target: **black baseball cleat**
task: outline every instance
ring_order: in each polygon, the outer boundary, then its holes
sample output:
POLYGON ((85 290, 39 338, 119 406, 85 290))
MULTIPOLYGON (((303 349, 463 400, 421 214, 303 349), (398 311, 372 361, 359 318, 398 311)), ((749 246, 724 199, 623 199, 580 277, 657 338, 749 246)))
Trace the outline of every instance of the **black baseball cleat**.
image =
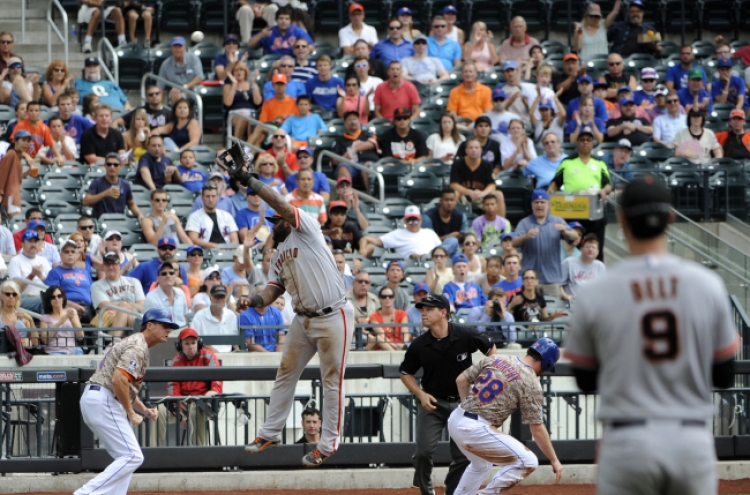
POLYGON ((326 456, 321 453, 317 448, 315 450, 305 455, 302 460, 302 464, 306 467, 315 467, 319 466, 326 460, 330 457, 330 455, 326 456))
POLYGON ((250 454, 254 454, 259 453, 266 449, 271 448, 275 448, 280 445, 280 441, 275 441, 264 439, 259 436, 250 444, 245 446, 245 452, 250 454))

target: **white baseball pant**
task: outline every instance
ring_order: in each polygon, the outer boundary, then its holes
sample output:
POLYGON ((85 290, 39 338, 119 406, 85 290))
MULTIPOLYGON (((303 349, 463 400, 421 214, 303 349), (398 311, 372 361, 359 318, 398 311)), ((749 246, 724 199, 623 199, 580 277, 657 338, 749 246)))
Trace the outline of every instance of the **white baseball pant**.
POLYGON ((471 462, 464 473, 453 495, 490 495, 504 493, 531 474, 538 466, 538 460, 534 453, 513 437, 501 432, 480 416, 465 412, 462 408, 458 407, 453 412, 448 421, 448 429, 452 439, 471 462), (479 489, 492 465, 500 465, 501 467, 487 486, 481 492, 479 489))
POLYGON ((76 491, 73 495, 126 495, 132 475, 143 462, 143 455, 131 425, 124 408, 118 401, 113 393, 102 386, 88 384, 80 400, 82 415, 86 424, 93 432, 103 445, 106 450, 114 460, 105 470, 76 491))
POLYGON ((343 425, 344 405, 344 375, 346 360, 354 328, 354 310, 348 301, 345 306, 327 315, 313 318, 295 315, 286 337, 281 362, 271 393, 269 408, 266 421, 257 434, 267 440, 281 441, 281 434, 293 404, 296 385, 302 372, 315 353, 319 354, 323 394, 322 426, 321 437, 317 447, 323 455, 329 456, 337 450, 340 429, 343 425))

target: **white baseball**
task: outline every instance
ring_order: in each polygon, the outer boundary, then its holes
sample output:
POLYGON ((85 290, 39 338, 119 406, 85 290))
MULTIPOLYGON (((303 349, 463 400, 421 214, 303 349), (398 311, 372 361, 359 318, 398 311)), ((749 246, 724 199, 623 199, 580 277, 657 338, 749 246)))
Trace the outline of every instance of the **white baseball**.
POLYGON ((195 43, 200 43, 204 38, 204 33, 201 31, 196 31, 192 33, 191 37, 191 41, 195 43))

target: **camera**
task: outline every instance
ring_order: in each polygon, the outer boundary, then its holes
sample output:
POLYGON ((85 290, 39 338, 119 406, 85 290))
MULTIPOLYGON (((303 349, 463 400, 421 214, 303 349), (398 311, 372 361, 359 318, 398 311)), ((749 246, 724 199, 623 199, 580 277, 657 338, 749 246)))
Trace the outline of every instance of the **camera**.
POLYGON ((502 316, 503 314, 503 309, 501 304, 499 300, 498 301, 497 299, 492 302, 492 306, 494 311, 498 316, 502 316))

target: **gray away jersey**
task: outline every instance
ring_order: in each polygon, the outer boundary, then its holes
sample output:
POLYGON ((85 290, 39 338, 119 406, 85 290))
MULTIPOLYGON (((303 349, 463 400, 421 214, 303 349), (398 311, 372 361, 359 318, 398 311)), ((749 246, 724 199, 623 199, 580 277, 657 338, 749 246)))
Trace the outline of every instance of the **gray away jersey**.
POLYGON ((328 307, 337 309, 345 305, 345 292, 343 280, 339 273, 331 251, 326 244, 318 221, 298 208, 294 208, 295 224, 286 240, 278 246, 271 260, 268 283, 286 290, 292 297, 294 312, 312 313, 328 307))
POLYGON ((578 288, 575 308, 570 319, 564 355, 581 368, 599 368, 598 388, 601 399, 599 420, 664 418, 707 420, 713 415, 711 394, 712 384, 711 370, 713 362, 724 360, 734 355, 739 345, 739 337, 731 317, 728 293, 721 279, 713 272, 697 264, 668 254, 659 256, 647 255, 628 258, 600 277, 578 288))

